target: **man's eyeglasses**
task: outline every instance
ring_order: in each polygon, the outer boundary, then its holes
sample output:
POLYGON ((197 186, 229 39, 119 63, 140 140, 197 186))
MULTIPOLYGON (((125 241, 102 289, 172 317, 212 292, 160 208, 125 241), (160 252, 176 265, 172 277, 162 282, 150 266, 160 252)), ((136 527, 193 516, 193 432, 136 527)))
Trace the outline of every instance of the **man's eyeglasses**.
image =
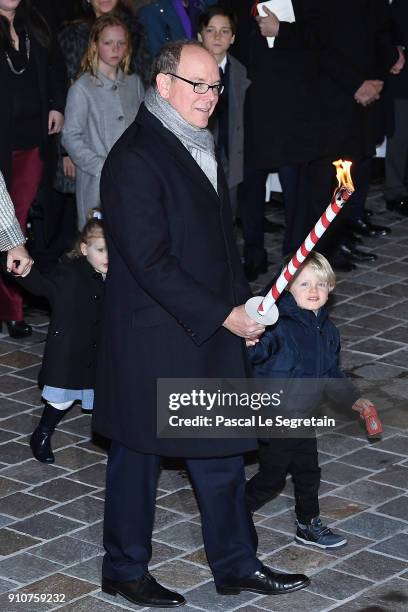
POLYGON ((210 88, 214 94, 218 96, 222 94, 224 87, 222 84, 209 85, 206 83, 198 82, 194 82, 178 75, 173 73, 165 73, 165 74, 173 77, 188 83, 193 86, 193 91, 198 94, 206 94, 210 88))

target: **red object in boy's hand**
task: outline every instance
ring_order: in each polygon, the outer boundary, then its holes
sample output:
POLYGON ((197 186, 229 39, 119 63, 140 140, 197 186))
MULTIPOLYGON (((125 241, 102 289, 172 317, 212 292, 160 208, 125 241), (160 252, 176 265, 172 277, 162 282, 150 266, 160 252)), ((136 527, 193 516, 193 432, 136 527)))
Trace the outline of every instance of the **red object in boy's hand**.
POLYGON ((379 418, 375 406, 370 406, 372 407, 363 408, 360 413, 361 418, 365 420, 365 425, 369 436, 376 436, 382 432, 383 430, 382 424, 379 418))

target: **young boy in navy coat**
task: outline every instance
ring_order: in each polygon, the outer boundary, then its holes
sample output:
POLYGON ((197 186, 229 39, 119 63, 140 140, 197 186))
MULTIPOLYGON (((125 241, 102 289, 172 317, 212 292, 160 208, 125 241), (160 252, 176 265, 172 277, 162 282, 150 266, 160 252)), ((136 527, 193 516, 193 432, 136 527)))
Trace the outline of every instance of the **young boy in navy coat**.
MULTIPOLYGON (((345 401, 356 411, 361 412, 372 405, 369 400, 359 397, 358 392, 339 367, 340 339, 339 331, 329 318, 326 305, 329 295, 335 285, 335 275, 328 261, 319 253, 313 251, 302 265, 279 300, 280 317, 277 324, 267 330, 257 345, 248 349, 256 377, 263 378, 297 379, 301 378, 328 379, 323 389, 335 399, 345 401), (333 384, 333 379, 344 378, 344 384, 333 384)), ((247 483, 246 492, 247 504, 253 513, 283 490, 288 472, 292 475, 294 486, 297 527, 295 538, 297 542, 322 548, 334 548, 346 545, 347 541, 344 537, 333 533, 319 518, 318 494, 321 471, 319 467, 316 436, 305 438, 291 438, 283 437, 260 441, 259 456, 259 472, 247 483)))

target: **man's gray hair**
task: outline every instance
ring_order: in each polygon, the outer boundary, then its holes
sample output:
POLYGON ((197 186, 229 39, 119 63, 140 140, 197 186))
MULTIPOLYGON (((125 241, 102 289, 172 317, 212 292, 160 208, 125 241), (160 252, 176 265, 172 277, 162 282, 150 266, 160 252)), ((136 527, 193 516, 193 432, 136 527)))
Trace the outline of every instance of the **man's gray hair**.
POLYGON ((193 40, 179 40, 181 41, 170 42, 164 45, 154 59, 152 67, 152 79, 151 83, 155 88, 156 84, 156 78, 159 73, 177 73, 183 48, 187 46, 197 47, 204 49, 203 45, 199 41, 193 40))

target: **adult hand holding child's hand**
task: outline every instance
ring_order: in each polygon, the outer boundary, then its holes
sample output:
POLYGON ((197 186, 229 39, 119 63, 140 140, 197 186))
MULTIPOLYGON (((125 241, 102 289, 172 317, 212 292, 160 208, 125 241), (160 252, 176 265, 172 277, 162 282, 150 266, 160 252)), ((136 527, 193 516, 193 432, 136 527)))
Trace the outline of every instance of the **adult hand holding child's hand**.
POLYGON ((236 307, 235 306, 222 325, 236 335, 254 343, 265 331, 265 327, 255 322, 247 315, 244 304, 236 307))

